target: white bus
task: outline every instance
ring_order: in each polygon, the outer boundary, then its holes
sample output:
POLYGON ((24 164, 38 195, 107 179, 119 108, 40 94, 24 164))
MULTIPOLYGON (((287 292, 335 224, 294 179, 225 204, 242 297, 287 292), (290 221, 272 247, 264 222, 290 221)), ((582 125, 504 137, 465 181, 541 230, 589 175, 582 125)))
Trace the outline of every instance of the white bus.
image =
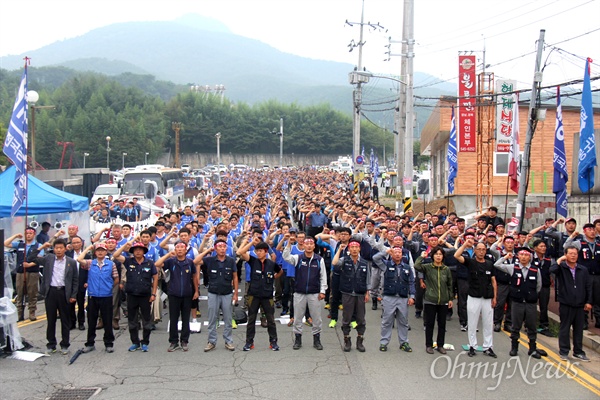
POLYGON ((184 200, 184 189, 183 170, 174 168, 166 168, 161 165, 141 165, 132 170, 124 173, 121 191, 122 196, 143 198, 151 200, 160 195, 168 200, 171 206, 175 205, 180 206, 184 200))

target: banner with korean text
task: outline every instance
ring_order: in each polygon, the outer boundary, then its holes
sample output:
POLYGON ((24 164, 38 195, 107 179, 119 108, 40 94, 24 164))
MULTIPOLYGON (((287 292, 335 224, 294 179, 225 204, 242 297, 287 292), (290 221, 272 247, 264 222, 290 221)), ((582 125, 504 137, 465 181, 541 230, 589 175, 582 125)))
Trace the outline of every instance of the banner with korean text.
POLYGON ((459 55, 458 109, 457 116, 459 152, 476 152, 476 91, 477 87, 476 80, 476 55, 459 55))
POLYGON ((497 105, 496 124, 496 152, 509 152, 510 148, 512 132, 513 120, 515 111, 514 110, 517 106, 515 103, 515 95, 511 93, 516 90, 516 81, 512 80, 497 80, 496 83, 497 105))

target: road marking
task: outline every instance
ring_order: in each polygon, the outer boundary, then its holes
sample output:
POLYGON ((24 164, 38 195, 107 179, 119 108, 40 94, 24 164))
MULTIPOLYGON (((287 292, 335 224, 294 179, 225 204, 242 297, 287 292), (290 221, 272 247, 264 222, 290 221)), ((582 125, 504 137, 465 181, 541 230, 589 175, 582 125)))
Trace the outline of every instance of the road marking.
MULTIPOLYGON (((600 380, 593 377, 580 368, 572 362, 577 362, 577 359, 573 359, 569 365, 569 368, 566 368, 566 362, 560 360, 560 356, 554 351, 536 341, 536 347, 546 351, 549 355, 547 357, 543 357, 546 361, 567 374, 575 381, 595 394, 600 398, 600 380)), ((519 332, 520 336, 518 341, 529 350, 529 345, 528 338, 519 332)), ((503 331, 506 335, 510 337, 510 333, 503 331)))

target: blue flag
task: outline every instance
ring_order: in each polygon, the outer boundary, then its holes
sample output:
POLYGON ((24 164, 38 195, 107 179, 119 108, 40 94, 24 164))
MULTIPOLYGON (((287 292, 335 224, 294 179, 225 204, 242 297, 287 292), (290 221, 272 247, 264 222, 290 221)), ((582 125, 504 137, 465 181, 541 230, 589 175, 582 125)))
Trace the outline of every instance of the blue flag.
POLYGON ((564 142, 564 133, 562 117, 562 110, 560 98, 560 87, 557 87, 557 101, 556 122, 554 146, 553 166, 554 170, 553 187, 553 192, 556 196, 556 207, 557 213, 565 217, 567 216, 567 183, 568 179, 567 166, 567 161, 564 142))
POLYGON ((454 181, 457 175, 458 164, 457 163, 457 136, 455 118, 454 111, 454 107, 452 107, 452 112, 451 127, 449 136, 449 140, 447 153, 448 173, 448 194, 453 194, 454 190, 454 181))
POLYGON ((370 155, 370 172, 372 175, 374 171, 375 157, 373 148, 371 148, 370 155))
POLYGON ((376 183, 379 176, 379 167, 378 158, 379 157, 375 156, 374 167, 374 180, 376 183))
POLYGON ((4 144, 3 149, 4 154, 12 161, 15 166, 14 187, 14 192, 11 211, 11 216, 14 217, 23 204, 27 195, 27 113, 28 109, 27 100, 27 66, 26 64, 15 102, 4 144))
POLYGON ((580 133, 578 175, 578 184, 583 194, 587 192, 594 187, 594 167, 597 166, 593 118, 592 101, 590 78, 590 59, 587 58, 584 76, 580 120, 580 133))

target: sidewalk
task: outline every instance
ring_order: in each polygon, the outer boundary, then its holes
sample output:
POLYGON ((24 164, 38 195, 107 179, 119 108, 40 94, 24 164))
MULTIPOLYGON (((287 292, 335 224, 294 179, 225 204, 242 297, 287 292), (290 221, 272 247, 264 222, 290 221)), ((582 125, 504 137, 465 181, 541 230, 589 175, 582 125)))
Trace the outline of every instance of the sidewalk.
MULTIPOLYGON (((589 330, 584 330, 583 339, 583 345, 586 347, 591 349, 596 352, 600 353, 600 328, 595 328, 595 321, 590 319, 589 324, 589 330)), ((555 300, 554 288, 551 288, 550 300, 549 305, 549 318, 558 324, 560 324, 559 311, 559 304, 555 300)))

